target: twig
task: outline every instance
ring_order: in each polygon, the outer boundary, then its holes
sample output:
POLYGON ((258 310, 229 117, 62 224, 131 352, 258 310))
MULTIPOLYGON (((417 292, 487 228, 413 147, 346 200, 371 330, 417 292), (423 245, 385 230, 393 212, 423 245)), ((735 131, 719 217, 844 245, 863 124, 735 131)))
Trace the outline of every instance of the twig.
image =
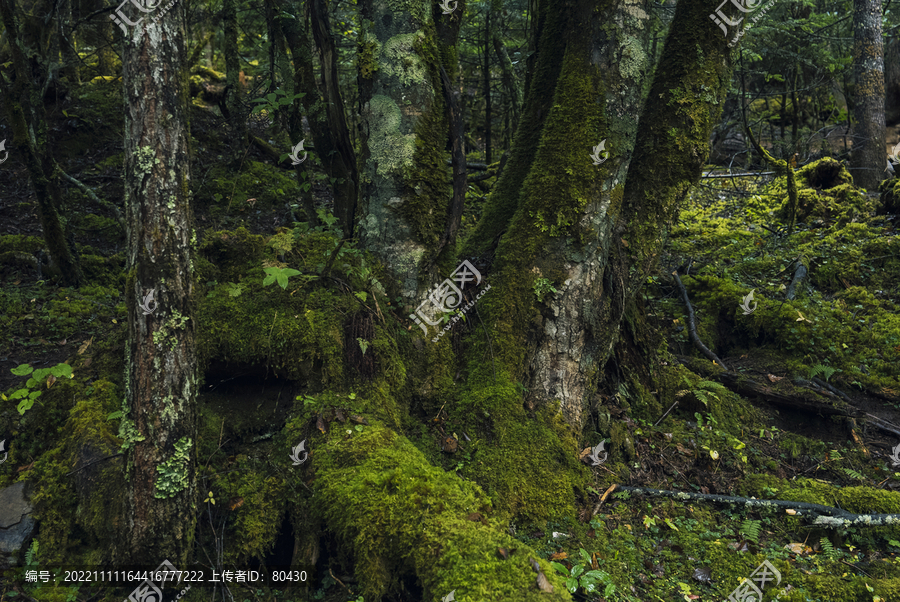
POLYGON ((679 399, 676 399, 670 406, 666 411, 654 424, 654 426, 658 426, 664 418, 668 416, 671 411, 675 408, 679 401, 679 399))
POLYGON ((122 230, 126 230, 126 224, 121 212, 117 206, 111 202, 100 198, 93 190, 75 178, 65 173, 54 159, 54 167, 60 176, 77 187, 92 200, 99 205, 112 211, 118 223, 122 230))
POLYGON ((124 452, 119 452, 103 458, 101 458, 93 461, 67 473, 63 476, 68 476, 78 472, 83 469, 103 461, 116 457, 124 455, 124 452))
POLYGON ((677 271, 673 271, 672 274, 680 290, 684 302, 687 308, 688 314, 688 326, 691 339, 699 350, 707 357, 728 371, 727 367, 722 360, 707 347, 702 342, 697 334, 695 322, 695 315, 692 307, 690 303, 686 289, 681 281, 677 271))
POLYGON ((351 596, 352 594, 352 590, 335 576, 332 571, 329 567, 329 572, 332 578, 338 583, 346 589, 351 596))
POLYGON ((701 175, 701 179, 725 178, 742 177, 749 177, 756 176, 773 175, 779 173, 775 171, 769 171, 767 172, 756 172, 736 174, 705 175, 701 175))

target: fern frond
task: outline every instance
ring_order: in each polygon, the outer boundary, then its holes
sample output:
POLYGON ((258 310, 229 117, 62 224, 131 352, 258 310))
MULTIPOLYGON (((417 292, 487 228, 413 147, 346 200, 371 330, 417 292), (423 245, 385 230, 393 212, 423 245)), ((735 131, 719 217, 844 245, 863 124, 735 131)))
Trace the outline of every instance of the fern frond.
POLYGON ((762 521, 749 519, 745 519, 741 525, 740 532, 744 534, 748 540, 752 541, 759 544, 758 540, 762 525, 762 521))

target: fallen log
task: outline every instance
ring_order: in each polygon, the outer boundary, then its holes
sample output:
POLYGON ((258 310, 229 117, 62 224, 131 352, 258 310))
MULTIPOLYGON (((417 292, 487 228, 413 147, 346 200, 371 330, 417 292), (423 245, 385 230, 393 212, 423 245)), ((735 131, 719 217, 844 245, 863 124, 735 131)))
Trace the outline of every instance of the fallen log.
POLYGON ((794 395, 787 394, 766 386, 747 377, 730 372, 726 372, 715 377, 732 391, 744 396, 755 396, 760 397, 767 401, 780 406, 826 415, 850 416, 856 418, 862 417, 863 412, 855 408, 828 404, 828 403, 794 395))
POLYGON ((743 497, 673 491, 619 485, 616 490, 657 497, 669 497, 684 501, 689 500, 707 501, 717 503, 730 503, 741 504, 751 508, 781 508, 794 511, 791 516, 807 518, 816 517, 812 525, 824 528, 845 528, 851 526, 900 526, 900 514, 856 514, 837 508, 811 503, 782 500, 763 500, 743 497))

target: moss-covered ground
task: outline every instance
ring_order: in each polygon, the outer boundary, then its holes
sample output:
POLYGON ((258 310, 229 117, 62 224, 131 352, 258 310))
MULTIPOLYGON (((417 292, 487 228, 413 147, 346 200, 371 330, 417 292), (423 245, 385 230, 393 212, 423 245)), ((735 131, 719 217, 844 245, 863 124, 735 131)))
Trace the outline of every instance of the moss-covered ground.
MULTIPOLYGON (((196 116, 198 347, 203 374, 196 459, 202 494, 195 559, 233 569, 293 557, 315 563, 315 579, 307 594, 234 586, 241 600, 439 600, 455 589, 457 600, 483 600, 487 590, 505 600, 570 599, 561 570, 592 569, 603 600, 723 600, 765 559, 781 573, 782 602, 900 601, 900 528, 815 529, 793 515, 706 503, 651 499, 618 491, 599 501, 612 484, 818 503, 858 513, 900 513, 900 478, 887 453, 898 442, 861 418, 855 423, 748 399, 718 385, 718 368, 694 350, 688 338, 685 307, 668 274, 679 265, 697 317, 700 337, 733 369, 787 395, 797 393, 791 379, 816 374, 849 396, 853 404, 892 423, 900 423, 900 242, 893 219, 853 187, 841 165, 826 159, 798 170, 802 201, 794 233, 781 232, 786 194, 783 179, 755 186, 705 179, 682 211, 641 303, 658 333, 646 377, 626 376, 624 386, 606 392, 577 442, 550 408, 532 412, 514 404, 522 385, 499 378, 489 386, 468 382, 452 351, 470 335, 467 324, 451 345, 423 343, 397 298, 389 298, 386 269, 351 244, 338 247, 337 233, 326 225, 314 230, 293 222, 297 188, 289 173, 252 152, 237 175, 215 165, 221 143, 204 111, 196 116), (593 469, 568 450, 593 446, 608 439, 609 460, 593 469), (798 261, 809 270, 793 301, 784 298, 798 261), (539 594, 529 559, 537 560, 556 592, 539 594), (284 284, 264 284, 267 268, 299 270, 284 284), (310 457, 294 467, 288 452, 303 440, 310 457), (752 289, 756 309, 747 316, 739 306, 752 289), (661 413, 678 399, 678 406, 660 422, 661 413)), ((75 291, 41 280, 14 261, 4 262, 0 292, 0 390, 8 397, 26 381, 8 371, 19 365, 71 364, 75 376, 55 383, 22 415, 10 399, 0 402, 0 428, 8 437, 9 460, 0 466, 0 487, 22 479, 35 483, 34 514, 40 522, 36 560, 45 563, 102 565, 122 517, 121 414, 125 310, 120 231, 102 207, 75 211, 76 242, 90 282, 75 291)), ((21 593, 40 601, 114 599, 109 591, 29 586, 21 593)), ((34 253, 43 243, 34 228, 0 236, 0 253, 34 253)), ((108 154, 80 172, 102 175, 122 163, 110 141, 108 154)), ((601 600, 583 579, 578 595, 601 600)), ((467 207, 466 227, 481 209, 467 207)), ((72 101, 99 104, 105 95, 72 101)), ((192 590, 185 601, 208 596, 192 590)))

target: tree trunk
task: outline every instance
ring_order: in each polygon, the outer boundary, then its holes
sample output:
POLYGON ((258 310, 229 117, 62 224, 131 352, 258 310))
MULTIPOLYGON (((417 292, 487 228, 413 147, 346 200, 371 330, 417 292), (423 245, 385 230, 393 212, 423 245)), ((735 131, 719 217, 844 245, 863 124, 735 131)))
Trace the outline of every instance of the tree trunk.
MULTIPOLYGON (((317 448, 315 490, 330 526, 353 551, 365 598, 376 598, 397 587, 399 574, 414 574, 432 600, 463 586, 481 599, 568 599, 559 576, 537 562, 556 591, 540 594, 529 566, 533 552, 520 542, 506 561, 495 554, 509 542, 503 528, 512 516, 539 521, 551 515, 573 513, 575 496, 584 493, 589 477, 577 460, 577 440, 588 406, 597 399, 596 381, 618 337, 625 308, 638 289, 640 274, 657 257, 661 230, 670 223, 686 193, 699 178, 712 128, 728 90, 731 72, 727 42, 722 36, 697 36, 697 24, 708 20, 709 6, 700 0, 681 0, 646 105, 642 110, 643 83, 650 66, 645 53, 649 15, 626 1, 613 5, 595 0, 537 0, 538 42, 521 122, 508 166, 490 199, 470 247, 495 260, 485 268, 492 287, 469 314, 480 327, 458 347, 466 385, 457 388, 448 365, 454 349, 446 342, 416 341, 422 359, 406 373, 420 395, 434 401, 473 437, 465 474, 481 488, 429 466, 421 452, 395 430, 401 426, 389 409, 371 411, 379 424, 352 438, 328 437, 317 448), (558 290, 540 301, 535 293, 548 283, 558 290), (599 167, 590 156, 603 139, 608 153, 598 150, 599 167), (420 500, 441 500, 435 506, 420 500)), ((417 174, 421 149, 438 143, 416 137, 440 100, 424 77, 412 81, 411 74, 427 73, 430 23, 419 17, 421 35, 410 34, 410 13, 386 15, 370 3, 360 3, 364 19, 372 28, 361 34, 362 69, 370 65, 365 123, 369 130, 364 148, 369 157, 364 190, 367 241, 391 269, 418 250, 405 208, 418 185, 420 214, 428 215, 432 190, 404 177, 417 174), (401 109, 398 87, 421 113, 401 109), (404 71, 395 64, 400 41, 406 41, 404 71), (377 236, 393 234, 393 248, 377 236), (396 85, 402 76, 408 77, 406 89, 396 85)), ((613 434, 613 454, 622 454, 629 442, 613 434)), ((371 409, 396 402, 385 398, 372 400, 371 409)), ((414 3, 410 9, 424 15, 426 8, 414 3)))
POLYGON ((855 184, 872 192, 876 191, 885 174, 886 156, 884 104, 885 87, 882 30, 882 0, 854 0, 853 11, 854 43, 852 56, 854 76, 856 81, 855 94, 853 145, 850 170, 855 184))
POLYGON ((491 43, 491 4, 489 1, 486 5, 486 12, 484 34, 483 59, 483 93, 485 100, 485 114, 484 118, 485 136, 485 160, 487 164, 492 164, 492 111, 490 51, 491 43))
POLYGON ((197 377, 196 373, 192 250, 196 242, 190 205, 190 164, 187 137, 187 95, 184 85, 184 3, 177 2, 154 24, 143 23, 125 37, 123 56, 125 108, 125 201, 128 227, 127 298, 129 322, 126 358, 126 416, 122 419, 121 433, 127 449, 126 531, 116 555, 122 563, 157 563, 165 559, 183 569, 195 535, 196 509, 195 454, 197 377))
MULTIPOLYGON (((240 68, 238 42, 237 8, 239 0, 223 0, 224 51, 226 68, 226 104, 228 115, 225 115, 231 129, 231 159, 235 164, 239 164, 245 152, 249 142, 247 125, 242 102, 243 94, 243 88, 240 81, 240 68)), ((275 119, 276 115, 270 115, 270 119, 275 119)))
POLYGON ((338 58, 328 16, 328 8, 324 0, 309 0, 311 28, 319 55, 322 72, 322 87, 321 96, 324 102, 323 129, 325 134, 321 136, 322 147, 317 143, 317 152, 329 177, 333 179, 334 201, 334 214, 338 219, 345 238, 351 238, 354 234, 358 195, 359 174, 339 85, 337 66, 338 58))
POLYGON ((516 80, 512 62, 507 52, 499 35, 495 32, 493 38, 494 49, 497 55, 498 61, 501 67, 503 85, 507 95, 510 100, 510 108, 511 118, 510 129, 514 133, 517 128, 519 120, 519 114, 521 103, 521 91, 516 80))
POLYGON ((362 122, 361 158, 361 220, 358 233, 364 245, 378 257, 392 274, 408 307, 414 308, 420 285, 428 286, 437 273, 431 267, 437 259, 434 253, 445 230, 451 189, 445 151, 449 126, 440 71, 440 46, 432 17, 432 5, 421 0, 416 0, 402 11, 372 0, 360 0, 359 7, 363 28, 360 33, 358 65, 362 122))

